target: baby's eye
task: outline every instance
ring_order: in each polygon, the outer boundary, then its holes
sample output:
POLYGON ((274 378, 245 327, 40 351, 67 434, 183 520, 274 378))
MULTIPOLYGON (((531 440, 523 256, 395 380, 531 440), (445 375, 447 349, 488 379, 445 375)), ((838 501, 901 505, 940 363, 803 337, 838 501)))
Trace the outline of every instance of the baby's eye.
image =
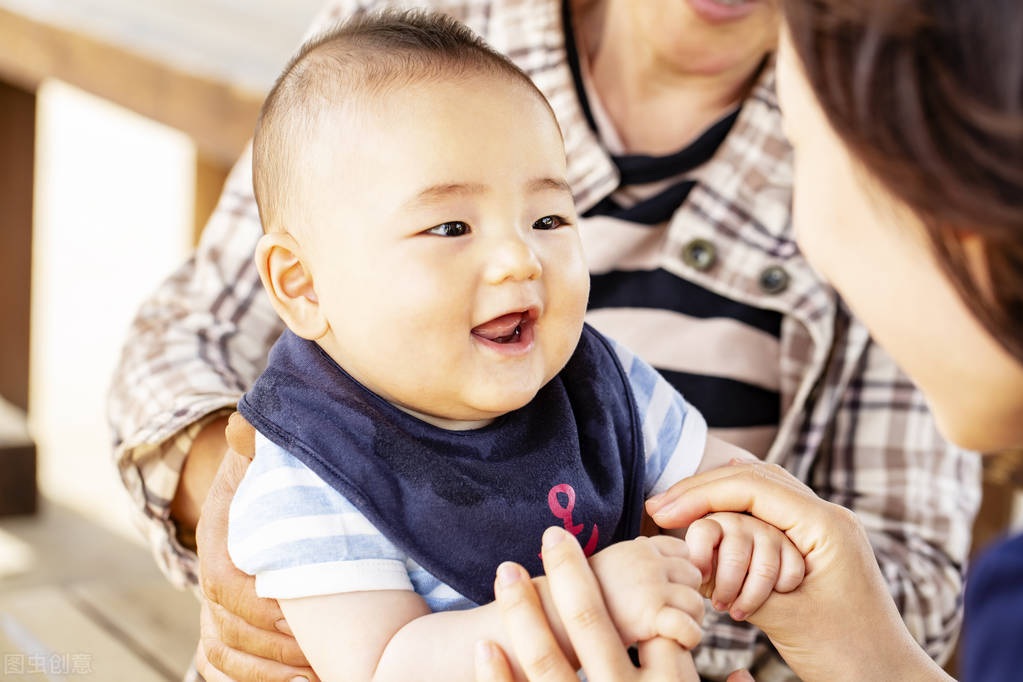
POLYGON ((542 230, 551 230, 564 225, 568 225, 568 221, 556 215, 551 215, 539 219, 532 224, 533 229, 542 230))
POLYGON ((466 223, 459 221, 449 221, 436 226, 425 231, 424 234, 431 234, 446 237, 458 237, 470 233, 470 228, 466 223))

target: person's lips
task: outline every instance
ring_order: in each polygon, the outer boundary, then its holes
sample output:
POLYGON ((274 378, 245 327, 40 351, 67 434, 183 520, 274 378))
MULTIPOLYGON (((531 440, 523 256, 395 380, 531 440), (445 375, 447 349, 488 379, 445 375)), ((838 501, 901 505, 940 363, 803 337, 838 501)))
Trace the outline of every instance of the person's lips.
POLYGON ((725 23, 742 19, 751 13, 762 0, 689 0, 691 7, 702 19, 711 23, 725 23))
POLYGON ((474 328, 472 333, 485 339, 499 343, 508 343, 521 336, 521 328, 526 319, 526 315, 523 311, 502 315, 474 328))
POLYGON ((526 352, 532 348, 534 335, 533 331, 537 315, 534 309, 522 310, 501 315, 473 328, 472 335, 483 344, 504 354, 511 354, 516 355, 526 352))

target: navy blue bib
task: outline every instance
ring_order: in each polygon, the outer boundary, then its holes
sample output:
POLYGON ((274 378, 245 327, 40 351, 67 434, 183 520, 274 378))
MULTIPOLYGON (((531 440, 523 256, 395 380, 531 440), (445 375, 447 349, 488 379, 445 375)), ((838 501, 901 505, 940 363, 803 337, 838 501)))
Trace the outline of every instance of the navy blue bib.
POLYGON ((518 561, 534 576, 541 574, 540 541, 545 527, 562 524, 576 535, 588 554, 639 534, 644 490, 644 463, 641 428, 628 380, 607 340, 585 325, 578 347, 564 369, 525 407, 498 418, 488 426, 470 431, 448 431, 426 423, 399 410, 358 383, 315 344, 286 331, 271 350, 267 367, 237 408, 257 430, 305 464, 359 509, 384 535, 430 573, 479 605, 493 600, 495 568, 504 560, 518 561))

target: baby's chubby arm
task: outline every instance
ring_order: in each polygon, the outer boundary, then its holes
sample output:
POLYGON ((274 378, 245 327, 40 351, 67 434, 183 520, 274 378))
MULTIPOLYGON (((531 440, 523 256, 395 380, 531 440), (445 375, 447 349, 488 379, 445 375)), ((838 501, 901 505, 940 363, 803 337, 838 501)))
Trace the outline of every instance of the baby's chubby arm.
MULTIPOLYGON (((509 650, 511 644, 504 633, 500 611, 494 602, 471 610, 430 613, 425 601, 409 590, 382 590, 280 600, 281 607, 303 651, 322 680, 473 680, 473 649, 479 640, 490 640, 509 650)), ((704 603, 698 591, 700 572, 689 560, 685 543, 667 536, 618 543, 590 557, 591 565, 604 593, 609 612, 625 645, 659 636, 675 639, 688 648, 698 644, 704 603)), ((550 595, 546 577, 532 578, 560 646, 574 664, 575 658, 550 595)), ((557 541, 576 541, 564 531, 555 527, 544 534, 544 547, 552 547, 557 541)), ((497 579, 522 579, 519 570, 499 570, 497 579)), ((516 677, 524 679, 516 663, 516 677)))
MULTIPOLYGON (((282 610, 303 651, 322 682, 341 682, 429 680, 473 680, 473 654, 476 641, 493 640, 504 648, 507 643, 497 605, 493 603, 467 610, 431 613, 425 601, 411 590, 378 590, 280 600, 282 610)), ((572 652, 559 621, 551 620, 558 642, 565 654, 572 652)), ((545 578, 538 578, 533 581, 547 612, 550 601, 545 578)), ((525 679, 513 660, 515 679, 525 679)))

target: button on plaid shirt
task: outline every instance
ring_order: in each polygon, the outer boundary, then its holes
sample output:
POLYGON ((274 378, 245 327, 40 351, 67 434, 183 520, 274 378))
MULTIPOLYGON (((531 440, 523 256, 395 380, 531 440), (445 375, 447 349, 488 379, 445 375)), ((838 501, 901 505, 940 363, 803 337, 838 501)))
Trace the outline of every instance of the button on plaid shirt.
MULTIPOLYGON (((771 65, 767 65, 751 91, 734 126, 713 158, 692 172, 696 185, 667 225, 661 267, 724 297, 782 313, 779 366, 782 420, 767 459, 786 467, 824 498, 853 509, 865 525, 883 573, 910 631, 932 656, 942 661, 950 651, 960 622, 963 573, 980 492, 980 458, 944 443, 921 395, 802 257, 793 239, 791 221, 791 153, 781 133, 771 65), (698 238, 716 247, 716 267, 701 270, 683 261, 684 248, 698 238), (779 265, 790 280, 782 292, 766 293, 760 274, 779 265)), ((139 521, 163 570, 177 585, 196 585, 196 556, 177 542, 169 510, 186 452, 203 424, 230 409, 263 369, 268 349, 283 329, 261 289, 251 254, 261 231, 251 186, 250 155, 247 151, 235 167, 195 255, 148 300, 134 322, 109 397, 118 470, 135 503, 139 521)), ((517 63, 548 97, 564 131, 570 181, 580 214, 613 192, 620 182, 617 170, 581 111, 567 60, 559 0, 468 0, 417 4, 454 14, 517 63)), ((722 679, 731 670, 748 666, 761 681, 793 678, 761 632, 708 609, 703 642, 693 654, 703 676, 722 679)), ((399 4, 397 2, 330 2, 314 29, 356 13, 399 4)))

